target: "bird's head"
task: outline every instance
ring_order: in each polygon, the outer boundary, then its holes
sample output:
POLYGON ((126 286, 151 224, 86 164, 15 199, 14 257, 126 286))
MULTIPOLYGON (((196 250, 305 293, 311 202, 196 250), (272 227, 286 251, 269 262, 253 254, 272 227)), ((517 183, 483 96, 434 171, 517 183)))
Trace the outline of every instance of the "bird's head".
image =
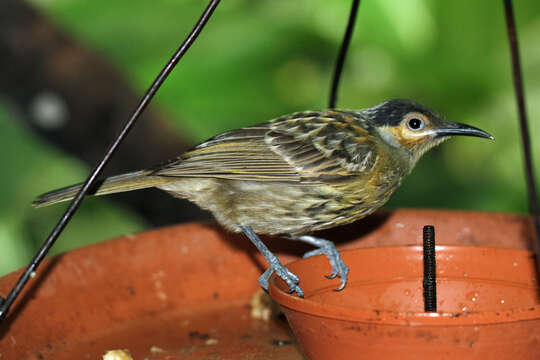
POLYGON ((427 107, 409 100, 396 99, 384 102, 364 111, 370 125, 377 131, 380 136, 388 145, 405 150, 410 156, 412 168, 418 159, 427 151, 453 135, 472 136, 493 139, 491 135, 484 131, 469 125, 447 121, 434 111, 427 107))

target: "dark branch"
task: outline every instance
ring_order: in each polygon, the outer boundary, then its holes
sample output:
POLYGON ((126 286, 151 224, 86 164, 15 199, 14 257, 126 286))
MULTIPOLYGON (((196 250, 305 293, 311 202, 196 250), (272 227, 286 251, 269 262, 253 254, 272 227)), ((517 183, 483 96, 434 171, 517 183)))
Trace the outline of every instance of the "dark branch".
MULTIPOLYGON (((137 104, 139 98, 129 87, 115 68, 71 39, 23 0, 5 0, 0 3, 0 95, 12 111, 14 119, 23 121, 27 127, 63 151, 80 159, 91 167, 98 163, 110 142, 118 132, 137 104)), ((140 122, 127 139, 108 167, 109 175, 151 166, 178 155, 188 148, 189 144, 178 136, 161 116, 151 109, 143 114, 140 122)), ((127 193, 112 198, 125 204, 151 223, 156 226, 201 218, 202 212, 187 201, 182 203, 159 191, 127 193)), ((69 184, 58 184, 59 187, 69 184)))

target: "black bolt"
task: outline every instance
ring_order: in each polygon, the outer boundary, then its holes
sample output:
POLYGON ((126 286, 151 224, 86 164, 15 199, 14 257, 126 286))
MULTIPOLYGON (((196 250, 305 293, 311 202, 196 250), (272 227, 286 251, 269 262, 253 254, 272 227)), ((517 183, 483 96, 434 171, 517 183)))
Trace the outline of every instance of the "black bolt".
POLYGON ((434 226, 430 225, 426 225, 423 229, 423 249, 424 271, 423 287, 424 289, 423 293, 424 297, 424 306, 425 312, 437 312, 436 283, 436 269, 435 246, 435 233, 434 226))

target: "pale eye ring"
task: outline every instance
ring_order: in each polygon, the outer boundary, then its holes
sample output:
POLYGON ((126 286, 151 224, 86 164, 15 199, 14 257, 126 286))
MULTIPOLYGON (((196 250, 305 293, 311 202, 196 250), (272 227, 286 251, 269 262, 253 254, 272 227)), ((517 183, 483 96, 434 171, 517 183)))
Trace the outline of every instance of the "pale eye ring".
POLYGON ((425 124, 423 123, 425 122, 420 119, 416 117, 413 117, 407 121, 407 125, 410 130, 414 131, 418 131, 424 128, 425 124))

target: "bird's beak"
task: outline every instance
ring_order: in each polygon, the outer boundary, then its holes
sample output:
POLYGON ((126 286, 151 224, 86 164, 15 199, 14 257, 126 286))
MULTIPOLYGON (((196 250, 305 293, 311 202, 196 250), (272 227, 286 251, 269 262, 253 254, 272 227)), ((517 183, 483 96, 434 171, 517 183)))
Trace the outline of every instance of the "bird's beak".
POLYGON ((493 141, 494 137, 488 133, 482 130, 475 127, 464 124, 452 122, 445 122, 441 128, 435 130, 436 136, 439 137, 454 136, 458 135, 465 136, 470 136, 487 138, 493 141))

